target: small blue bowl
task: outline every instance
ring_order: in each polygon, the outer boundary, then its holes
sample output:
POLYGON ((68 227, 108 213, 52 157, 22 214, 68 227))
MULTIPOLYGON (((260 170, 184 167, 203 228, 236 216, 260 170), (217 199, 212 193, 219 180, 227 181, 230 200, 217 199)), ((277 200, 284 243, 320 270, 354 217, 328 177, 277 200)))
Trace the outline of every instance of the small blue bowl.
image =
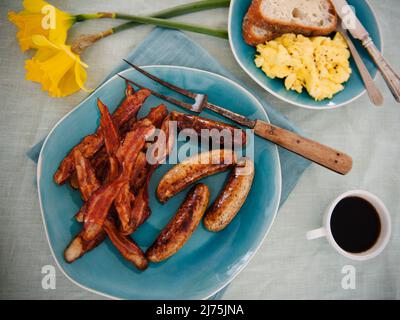
MULTIPOLYGON (((348 82, 344 83, 345 89, 333 96, 333 99, 326 99, 322 101, 315 101, 305 90, 300 94, 292 90, 286 90, 282 79, 271 79, 264 74, 261 69, 256 67, 254 60, 256 52, 255 48, 246 44, 242 36, 242 21, 252 1, 250 0, 232 0, 230 6, 228 28, 230 45, 233 53, 238 63, 247 74, 263 88, 278 98, 289 103, 300 107, 319 110, 324 109, 333 109, 347 104, 357 99, 366 92, 362 79, 352 57, 351 61, 352 74, 348 82)), ((372 8, 366 0, 348 0, 349 4, 353 6, 357 16, 361 22, 365 27, 378 48, 382 51, 383 47, 381 32, 377 20, 376 16, 372 8)), ((372 77, 376 76, 378 70, 368 53, 362 46, 359 40, 353 40, 355 45, 372 77)))
MULTIPOLYGON (((245 267, 261 244, 272 224, 278 208, 281 191, 281 174, 279 158, 276 146, 258 137, 254 137, 254 148, 255 176, 252 188, 246 202, 238 214, 226 229, 217 233, 208 232, 201 223, 190 239, 178 253, 162 263, 150 264, 147 270, 140 272, 122 257, 108 239, 97 247, 70 265, 64 261, 63 252, 70 241, 79 231, 81 226, 73 217, 82 204, 78 190, 73 190, 67 185, 59 186, 54 183, 53 176, 60 162, 74 145, 97 128, 99 120, 99 114, 95 99, 100 98, 113 112, 124 95, 125 83, 120 77, 114 76, 56 124, 47 137, 40 154, 37 173, 39 200, 46 233, 52 253, 60 269, 73 282, 83 288, 108 297, 124 299, 200 299, 212 296, 226 285, 245 267)), ((261 104, 245 89, 229 79, 209 72, 182 67, 166 66, 150 66, 142 68, 165 80, 187 89, 208 94, 210 101, 247 116, 269 121, 261 104)), ((175 196, 164 205, 160 204, 155 197, 155 189, 161 178, 173 165, 163 164, 156 171, 151 180, 149 190, 149 202, 152 213, 148 220, 133 234, 133 238, 143 250, 147 249, 177 210, 184 198, 187 190, 175 196)), ((156 84, 136 71, 131 69, 121 72, 124 76, 163 94, 181 97, 156 84)), ((207 178, 202 181, 209 186, 212 201, 217 196, 228 174, 224 172, 207 178)), ((148 113, 150 108, 162 103, 166 104, 169 110, 180 110, 176 107, 151 95, 140 110, 139 117, 148 113)), ((224 119, 208 111, 204 111, 203 116, 219 120, 224 119)))

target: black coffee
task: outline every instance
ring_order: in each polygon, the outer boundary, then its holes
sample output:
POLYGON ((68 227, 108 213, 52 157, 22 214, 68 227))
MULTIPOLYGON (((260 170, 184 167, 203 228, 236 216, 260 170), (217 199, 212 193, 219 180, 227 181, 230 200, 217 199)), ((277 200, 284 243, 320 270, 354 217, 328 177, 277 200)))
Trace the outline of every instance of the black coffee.
POLYGON ((381 225, 378 213, 372 204, 362 198, 356 197, 348 197, 343 199, 337 204, 332 213, 330 225, 333 236, 337 244, 344 250, 351 253, 361 253, 371 248, 376 242, 379 237, 381 230, 381 225))

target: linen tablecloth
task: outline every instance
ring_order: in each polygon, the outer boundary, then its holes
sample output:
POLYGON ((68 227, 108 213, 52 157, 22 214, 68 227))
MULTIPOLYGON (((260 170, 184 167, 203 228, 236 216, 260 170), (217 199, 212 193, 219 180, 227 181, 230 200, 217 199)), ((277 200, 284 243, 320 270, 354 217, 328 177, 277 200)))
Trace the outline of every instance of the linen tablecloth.
MULTIPOLYGON (((269 235, 252 261, 227 289, 224 299, 275 299, 286 298, 293 299, 400 298, 399 206, 400 169, 399 156, 400 110, 379 76, 378 83, 385 96, 384 108, 373 108, 366 95, 346 107, 335 110, 317 112, 290 106, 265 93, 262 97, 300 127, 308 136, 347 152, 354 157, 354 169, 348 176, 342 177, 316 166, 308 169, 279 213, 269 235), (378 195, 385 203, 391 213, 393 226, 392 237, 387 249, 377 258, 367 262, 354 262, 339 255, 323 240, 305 241, 305 231, 319 226, 324 208, 338 194, 352 188, 366 189, 378 195), (341 283, 343 277, 342 268, 350 264, 356 268, 356 289, 344 290, 341 283)), ((0 298, 69 299, 95 299, 100 297, 83 290, 71 283, 57 270, 56 290, 44 290, 41 285, 43 265, 54 265, 42 226, 35 185, 35 165, 25 155, 25 151, 48 132, 57 121, 84 98, 85 93, 79 93, 64 99, 52 99, 38 89, 38 85, 24 80, 24 60, 30 55, 20 53, 15 37, 15 30, 6 19, 8 9, 20 10, 20 3, 16 2, 0 3, 1 26, 0 35, 0 96, 1 100, 0 139, 0 298)), ((89 86, 95 87, 148 33, 153 27, 141 26, 101 41, 84 53, 83 60, 89 64, 89 86)), ((100 0, 89 4, 70 1, 52 1, 53 4, 69 12, 118 11, 144 14, 188 1, 134 1, 108 1, 100 0)), ((370 1, 376 10, 383 33, 385 54, 396 70, 400 70, 399 51, 392 31, 400 11, 397 0, 370 1)), ((237 65, 226 41, 196 34, 187 34, 206 49, 231 72, 249 87, 258 88, 237 65)), ((198 13, 176 19, 222 27, 226 25, 227 9, 219 9, 203 13, 198 13)), ((90 33, 102 30, 119 22, 91 21, 72 29, 71 38, 81 33, 90 33)))

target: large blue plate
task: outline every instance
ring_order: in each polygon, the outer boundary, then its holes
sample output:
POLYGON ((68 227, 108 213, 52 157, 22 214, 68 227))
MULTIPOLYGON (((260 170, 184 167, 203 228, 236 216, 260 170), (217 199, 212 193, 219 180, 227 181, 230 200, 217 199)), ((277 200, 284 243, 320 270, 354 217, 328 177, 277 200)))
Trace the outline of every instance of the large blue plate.
MULTIPOLYGON (((178 253, 163 263, 153 264, 144 272, 139 272, 129 263, 124 260, 108 240, 72 264, 67 264, 62 257, 64 249, 81 227, 72 217, 81 205, 80 195, 67 185, 59 186, 54 183, 52 177, 60 162, 70 149, 85 136, 93 132, 97 128, 99 116, 95 101, 98 97, 109 106, 111 111, 115 110, 124 95, 125 83, 121 78, 114 76, 62 119, 58 123, 49 134, 41 151, 38 166, 38 186, 40 203, 45 227, 51 250, 59 267, 71 281, 86 289, 109 297, 129 299, 199 299, 209 297, 229 283, 250 260, 266 235, 275 217, 279 203, 281 188, 281 174, 277 146, 255 137, 255 163, 256 173, 253 186, 245 204, 233 222, 221 233, 209 233, 201 224, 192 237, 178 253)), ((154 74, 179 86, 199 92, 207 93, 211 102, 228 107, 239 113, 268 121, 266 113, 260 104, 249 92, 230 80, 215 74, 199 70, 172 66, 150 66, 144 68, 154 74)), ((172 165, 165 164, 158 168, 151 181, 150 188, 150 204, 152 215, 133 237, 144 250, 149 246, 176 211, 187 192, 182 192, 170 200, 166 205, 162 205, 156 200, 154 191, 160 178, 172 165)), ((126 70, 122 74, 150 88, 155 88, 161 93, 174 95, 166 89, 158 86, 134 70, 126 70)), ((227 173, 222 173, 203 180, 210 189, 213 200, 224 183, 227 173)), ((139 116, 146 114, 150 108, 165 102, 151 95, 142 107, 139 116)), ((204 112, 207 117, 218 119, 215 114, 204 112)), ((170 110, 178 109, 174 106, 166 104, 170 110)))
MULTIPOLYGON (((321 110, 322 109, 331 109, 348 104, 362 95, 365 91, 364 85, 353 59, 351 57, 351 67, 353 72, 349 80, 345 85, 345 89, 334 96, 333 99, 327 99, 317 102, 304 90, 301 95, 292 90, 288 91, 285 88, 282 79, 273 79, 269 78, 258 68, 254 65, 255 48, 246 44, 243 39, 242 34, 242 21, 252 1, 250 0, 232 0, 230 5, 229 22, 228 24, 230 45, 234 55, 238 63, 248 75, 262 87, 270 93, 286 102, 305 108, 321 110)), ((376 17, 371 7, 366 0, 348 0, 348 3, 354 7, 357 16, 370 34, 376 45, 382 51, 383 46, 381 34, 376 17)), ((353 40, 366 66, 373 77, 377 74, 377 69, 369 55, 358 40, 353 40)))

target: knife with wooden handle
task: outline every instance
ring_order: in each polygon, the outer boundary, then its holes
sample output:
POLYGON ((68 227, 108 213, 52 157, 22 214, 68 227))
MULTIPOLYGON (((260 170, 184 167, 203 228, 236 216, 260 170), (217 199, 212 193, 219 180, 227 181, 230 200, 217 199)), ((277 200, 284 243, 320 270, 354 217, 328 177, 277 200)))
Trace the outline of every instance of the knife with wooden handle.
POLYGON ((347 29, 354 38, 360 40, 370 55, 377 66, 396 101, 400 103, 400 77, 392 68, 384 58, 381 53, 375 45, 368 32, 361 23, 352 9, 346 0, 331 0, 335 8, 336 12, 343 21, 343 28, 347 29))
POLYGON ((345 39, 348 45, 350 51, 361 76, 370 99, 374 105, 378 106, 382 105, 384 100, 382 95, 379 89, 375 83, 368 70, 357 50, 349 36, 346 30, 341 27, 341 21, 338 21, 337 31, 341 33, 345 39))

